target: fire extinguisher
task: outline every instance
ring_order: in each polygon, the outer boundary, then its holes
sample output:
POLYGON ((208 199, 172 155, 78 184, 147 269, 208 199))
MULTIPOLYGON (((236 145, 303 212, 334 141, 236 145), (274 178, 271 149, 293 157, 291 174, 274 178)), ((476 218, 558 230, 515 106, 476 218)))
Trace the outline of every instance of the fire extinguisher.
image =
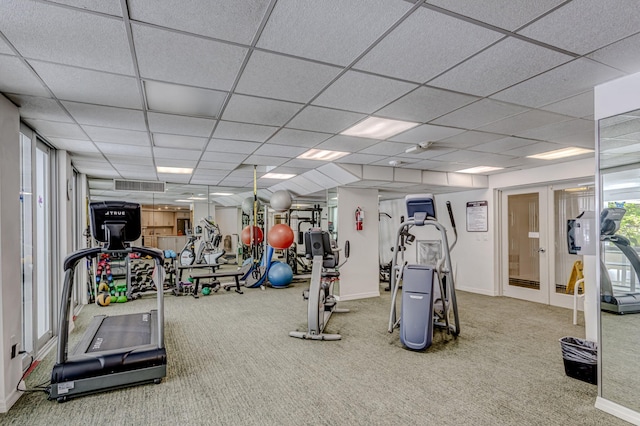
POLYGON ((354 228, 358 231, 362 231, 363 230, 363 226, 364 212, 360 207, 357 207, 355 211, 355 221, 356 227, 354 228))

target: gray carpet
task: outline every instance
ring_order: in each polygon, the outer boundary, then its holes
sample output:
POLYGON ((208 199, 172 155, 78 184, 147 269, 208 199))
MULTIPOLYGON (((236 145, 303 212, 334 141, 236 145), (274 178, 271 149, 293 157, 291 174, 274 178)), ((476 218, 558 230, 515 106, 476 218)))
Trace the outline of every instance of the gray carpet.
MULTIPOLYGON (((189 296, 166 297, 166 344, 169 358, 167 378, 160 385, 146 385, 80 398, 63 404, 47 401, 44 393, 25 394, 8 413, 0 416, 0 423, 16 425, 101 424, 136 425, 150 424, 225 425, 352 425, 421 424, 458 425, 613 425, 626 423, 594 408, 597 387, 565 376, 558 338, 569 335, 580 337, 584 329, 571 325, 571 311, 512 299, 459 292, 461 335, 455 339, 436 333, 434 345, 423 354, 401 349, 397 330, 392 336, 386 332, 390 299, 388 292, 377 298, 341 303, 352 312, 333 315, 326 331, 343 334, 342 341, 307 341, 288 337, 288 331, 305 329, 306 305, 300 294, 306 285, 298 284, 286 289, 246 289, 243 295, 222 291, 196 300, 189 296)), ((105 308, 89 305, 81 312, 73 337, 76 341, 92 316, 98 313, 118 314, 153 309, 156 299, 150 297, 105 308)), ((52 351, 26 380, 30 386, 48 379, 54 358, 52 351)))

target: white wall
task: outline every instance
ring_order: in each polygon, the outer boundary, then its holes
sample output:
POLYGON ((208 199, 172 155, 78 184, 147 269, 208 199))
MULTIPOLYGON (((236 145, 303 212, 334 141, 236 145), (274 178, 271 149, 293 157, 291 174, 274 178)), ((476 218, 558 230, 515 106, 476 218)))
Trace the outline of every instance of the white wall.
POLYGON ((215 213, 216 222, 219 226, 224 240, 224 236, 228 235, 232 235, 232 247, 233 253, 226 253, 229 254, 237 253, 237 237, 233 236, 233 234, 240 234, 241 228, 239 208, 235 207, 222 207, 216 206, 215 213))
POLYGON ((6 412, 16 402, 20 395, 15 388, 21 376, 21 356, 10 359, 12 343, 22 342, 21 322, 21 274, 20 251, 20 204, 19 200, 20 184, 20 165, 19 116, 18 109, 0 94, 0 319, 0 412, 6 412))
POLYGON ((349 300, 379 296, 378 249, 378 189, 362 189, 339 187, 338 192, 338 245, 343 248, 345 241, 350 240, 350 255, 349 260, 340 270, 340 300, 349 300), (355 210, 358 206, 365 212, 363 231, 355 231, 355 210))

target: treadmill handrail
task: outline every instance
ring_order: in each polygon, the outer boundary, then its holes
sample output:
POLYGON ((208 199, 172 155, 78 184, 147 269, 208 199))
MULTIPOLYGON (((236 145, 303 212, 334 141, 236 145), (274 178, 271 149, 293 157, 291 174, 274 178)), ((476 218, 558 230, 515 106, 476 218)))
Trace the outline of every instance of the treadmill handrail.
MULTIPOLYGON (((115 253, 100 247, 93 247, 80 250, 67 256, 64 261, 64 282, 61 295, 60 310, 60 315, 58 319, 58 338, 57 363, 60 364, 67 362, 68 349, 69 327, 72 293, 75 279, 75 269, 79 261, 87 257, 94 257, 102 253, 115 253)), ((158 273, 157 281, 157 300, 158 320, 157 347, 160 349, 164 348, 164 294, 162 286, 164 282, 164 260, 163 253, 158 249, 143 247, 130 247, 125 250, 117 251, 126 253, 135 252, 150 256, 155 259, 158 273)))
POLYGON ((640 281, 640 257, 634 248, 630 246, 630 241, 625 237, 618 235, 613 235, 611 236, 603 236, 602 239, 604 241, 609 241, 615 245, 625 256, 629 261, 636 275, 636 278, 640 281))

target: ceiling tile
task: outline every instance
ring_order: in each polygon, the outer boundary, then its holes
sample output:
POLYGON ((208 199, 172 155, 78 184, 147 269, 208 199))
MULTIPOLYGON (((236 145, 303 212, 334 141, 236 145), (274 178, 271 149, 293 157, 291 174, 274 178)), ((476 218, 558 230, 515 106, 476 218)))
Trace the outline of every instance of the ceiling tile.
POLYGON ((238 164, 243 162, 247 158, 247 154, 234 153, 224 152, 220 152, 208 150, 203 153, 201 160, 204 161, 216 162, 227 163, 233 163, 238 164))
POLYGON ((82 125, 83 128, 93 141, 98 142, 108 142, 120 144, 125 144, 145 146, 151 146, 147 132, 99 127, 86 125, 82 125))
MULTIPOLYGON (((217 161, 217 158, 216 161, 205 161, 201 160, 198 164, 198 169, 225 171, 228 173, 228 171, 233 170, 239 165, 239 162, 229 162, 229 163, 217 161)), ((217 153, 217 157, 224 157, 225 153, 217 153)))
POLYGON ((7 95, 7 97, 15 103, 19 108, 19 113, 22 118, 28 118, 62 122, 73 122, 73 121, 55 99, 29 96, 23 95, 7 95))
POLYGON ((324 165, 328 162, 315 160, 299 159, 295 158, 295 159, 290 160, 281 166, 288 167, 298 168, 313 169, 324 165))
POLYGON ((371 154, 391 156, 399 154, 404 152, 408 148, 413 146, 413 144, 410 144, 384 141, 386 142, 381 142, 360 151, 359 153, 367 154, 371 154))
POLYGON ((261 144, 259 143, 233 140, 217 139, 211 139, 207 147, 207 151, 211 151, 236 153, 245 154, 250 154, 254 152, 261 144))
POLYGON ((120 172, 139 172, 148 174, 152 174, 155 180, 156 174, 156 167, 147 165, 146 166, 133 164, 119 163, 112 163, 113 167, 120 172))
POLYGON ((590 120, 576 119, 555 123, 549 125, 528 130, 519 133, 516 135, 523 137, 542 140, 546 140, 554 142, 566 136, 587 131, 593 134, 595 130, 594 122, 590 120))
POLYGON ((190 1, 187 8, 181 0, 129 0, 130 15, 132 19, 192 33, 247 44, 252 40, 268 7, 269 0, 228 0, 212 2, 208 0, 202 0, 190 1))
POLYGON ((163 133, 180 134, 192 136, 209 137, 213 128, 215 121, 211 119, 199 118, 149 112, 148 115, 149 129, 153 132, 163 133))
POLYGON ((0 38, 0 54, 13 55, 15 54, 13 50, 11 48, 5 41, 1 36, 0 38))
POLYGON ((315 146, 316 149, 341 151, 346 152, 356 152, 374 145, 381 141, 380 140, 349 136, 337 135, 315 146))
POLYGON ((356 64, 355 68, 422 83, 427 81, 504 36, 500 33, 421 7, 395 29, 356 64))
POLYGON ((499 0, 486 0, 479 2, 472 0, 460 0, 456 1, 446 0, 429 0, 426 2, 435 5, 459 14, 502 28, 509 30, 514 30, 536 18, 553 8, 562 3, 565 0, 538 0, 534 1, 526 0, 511 0, 507 1, 499 0))
POLYGON ((28 7, 20 4, 25 2, 18 0, 3 0, 0 4, 0 26, 4 34, 24 57, 49 61, 99 70, 131 75, 135 74, 127 35, 122 20, 74 10, 44 3, 30 3, 28 7))
POLYGON ((639 33, 591 53, 587 57, 604 64, 619 69, 628 73, 635 73, 640 71, 640 57, 637 55, 630 55, 629 52, 635 52, 640 51, 640 33, 639 33))
POLYGON ((118 168, 117 169, 120 174, 124 179, 140 180, 149 180, 153 181, 157 180, 157 175, 155 171, 156 170, 147 172, 138 170, 122 170, 118 168))
POLYGON ((227 95, 227 92, 218 91, 152 81, 148 80, 144 82, 144 88, 146 95, 147 104, 150 110, 154 111, 172 113, 183 115, 191 115, 200 116, 217 117, 227 95))
POLYGON ((466 148, 474 146, 491 141, 501 139, 505 136, 503 135, 474 131, 468 131, 451 137, 443 139, 441 142, 445 143, 450 146, 460 149, 466 148))
POLYGON ((429 82, 430 85, 472 94, 480 96, 487 96, 561 64, 570 61, 573 57, 514 38, 506 38, 466 61, 429 82))
POLYGON ((39 75, 59 99, 87 103, 128 108, 142 109, 141 97, 136 80, 132 77, 123 76, 36 61, 29 61, 39 75))
POLYGON ((40 81, 26 65, 17 57, 0 55, 0 75, 2 75, 2 79, 0 79, 0 92, 20 94, 43 97, 49 97, 50 95, 40 81))
POLYGON ((248 62, 236 88, 234 92, 290 101, 306 103, 331 81, 341 70, 340 68, 324 65, 285 56, 255 51, 248 62))
POLYGON ((417 87, 416 85, 353 71, 348 71, 335 82, 318 97, 313 102, 314 105, 337 108, 345 110, 368 113, 372 113, 392 101, 417 87))
POLYGON ((161 181, 169 182, 173 182, 188 183, 191 179, 192 175, 188 174, 164 174, 158 173, 158 179, 161 181))
POLYGON ((61 138, 47 138, 57 149, 66 150, 75 153, 90 153, 99 154, 99 152, 95 145, 91 141, 87 140, 77 140, 61 138))
POLYGON ((424 125, 418 126, 389 139, 392 141, 411 143, 418 143, 428 141, 436 141, 464 132, 464 130, 450 127, 432 125, 424 125))
POLYGON ((536 144, 541 141, 535 140, 527 139, 516 137, 508 137, 476 145, 471 148, 471 150, 476 151, 491 153, 501 153, 511 149, 517 148, 534 144, 536 144))
POLYGON ((399 1, 391 2, 384 0, 326 0, 322 2, 302 2, 295 0, 280 0, 276 5, 262 33, 257 45, 258 47, 341 65, 348 65, 412 6, 408 3, 399 1))
POLYGON ((190 150, 175 148, 170 148, 154 147, 153 152, 156 159, 160 158, 167 159, 190 160, 199 160, 201 155, 201 151, 197 150, 190 150))
POLYGON ((189 136, 158 133, 153 133, 154 147, 171 148, 179 148, 187 150, 196 150, 200 152, 206 144, 207 140, 206 138, 189 136))
POLYGON ((540 109, 546 110, 570 116, 581 118, 589 116, 594 114, 594 93, 592 88, 586 92, 540 107, 540 109))
POLYGON ((143 112, 139 110, 112 107, 82 103, 63 101, 64 106, 79 124, 84 124, 133 130, 146 131, 146 126, 143 112))
POLYGON ((271 143, 283 145, 300 146, 310 148, 325 140, 331 136, 331 134, 298 130, 289 129, 283 128, 274 135, 267 143, 271 143))
POLYGON ((115 16, 122 16, 121 4, 120 0, 104 0, 100 1, 90 0, 49 0, 50 2, 68 5, 82 9, 90 10, 115 16))
POLYGON ((295 157, 308 150, 306 147, 296 147, 288 145, 282 145, 267 143, 269 144, 264 144, 253 153, 257 156, 261 156, 290 157, 295 157))
POLYGON ((515 147, 511 149, 503 151, 504 154, 515 156, 521 156, 523 157, 531 155, 559 149, 563 147, 556 144, 547 142, 539 142, 531 144, 515 147))
POLYGON ((588 59, 581 58, 558 67, 545 73, 511 87, 490 97, 503 101, 516 103, 536 108, 586 91, 601 83, 623 76, 621 72, 614 69, 597 63, 588 59))
POLYGON ((554 136, 552 141, 567 146, 578 146, 587 148, 591 149, 595 149, 595 143, 596 137, 595 128, 591 128, 591 129, 579 131, 579 132, 569 134, 565 136, 560 137, 554 136))
POLYGON ((303 104, 299 104, 234 94, 231 98, 223 114, 223 119, 233 121, 265 125, 282 126, 298 112, 303 104))
POLYGON ((153 167, 153 158, 149 155, 138 156, 126 155, 120 155, 117 153, 113 154, 106 154, 107 158, 114 164, 127 164, 135 166, 137 165, 153 167))
POLYGON ((133 145, 117 144, 101 142, 97 142, 96 145, 100 150, 103 153, 108 157, 112 155, 123 156, 151 157, 152 153, 150 147, 146 146, 133 145))
POLYGON ((365 117, 365 115, 356 113, 340 111, 331 109, 312 106, 307 106, 295 117, 286 126, 290 128, 332 133, 339 133, 365 117))
POLYGON ((198 37, 186 35, 140 25, 133 24, 132 27, 140 74, 144 78, 156 79, 174 83, 185 84, 214 89, 227 90, 231 88, 245 56, 247 49, 198 37))
POLYGON ((504 118, 518 114, 527 110, 527 108, 515 105, 506 104, 501 102, 497 102, 489 99, 484 99, 457 110, 438 119, 433 121, 434 124, 446 125, 450 125, 472 129, 485 125, 504 118))
POLYGON ((243 162, 245 164, 257 165, 272 166, 279 166, 283 164, 289 160, 289 157, 271 156, 259 155, 255 154, 246 158, 243 162))
POLYGON ((527 130, 563 121, 568 121, 570 117, 545 111, 535 110, 531 110, 491 123, 477 129, 483 131, 510 135, 514 135, 527 130))
POLYGON ((195 168, 197 164, 197 160, 180 159, 164 158, 155 158, 156 166, 163 167, 176 167, 191 168, 195 168))
POLYGON ((25 119, 24 121, 29 124, 32 128, 37 130, 41 134, 46 137, 52 137, 72 139, 86 139, 86 135, 78 125, 74 123, 60 122, 32 119, 25 119))
POLYGON ((420 87, 376 112, 376 115, 405 120, 420 122, 427 122, 477 100, 479 98, 428 87, 420 87))
POLYGON ((351 154, 341 158, 335 161, 337 163, 360 164, 369 164, 383 160, 386 156, 382 155, 362 154, 358 153, 356 154, 351 154))
POLYGON ((547 15, 518 32, 523 35, 575 53, 586 54, 637 32, 640 25, 640 10, 636 1, 632 0, 620 0, 612 3, 595 0, 581 0, 567 3, 560 8, 547 15))
POLYGON ((246 123, 237 123, 224 121, 220 121, 215 130, 214 135, 216 138, 225 139, 250 141, 263 142, 269 138, 278 128, 274 127, 250 124, 246 123))

